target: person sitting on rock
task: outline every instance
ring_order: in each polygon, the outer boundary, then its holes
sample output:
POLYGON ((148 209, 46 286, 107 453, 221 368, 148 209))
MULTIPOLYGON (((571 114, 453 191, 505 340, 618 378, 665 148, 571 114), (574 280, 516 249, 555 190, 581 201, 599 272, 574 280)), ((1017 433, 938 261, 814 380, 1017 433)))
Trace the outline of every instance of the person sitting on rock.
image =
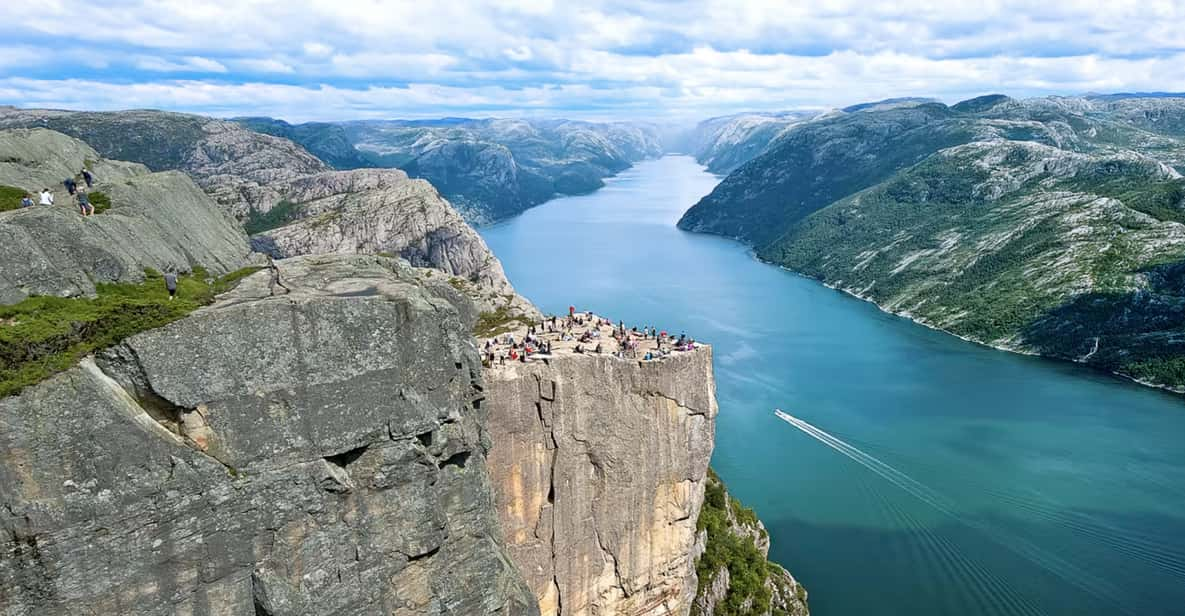
POLYGON ((88 188, 92 188, 94 179, 92 174, 85 168, 80 171, 81 175, 87 187, 88 188))
POLYGON ((54 202, 54 198, 53 194, 49 188, 45 188, 41 193, 40 198, 40 204, 47 206, 52 206, 54 202))
POLYGON ((22 199, 20 203, 20 208, 24 208, 31 207, 35 204, 30 194, 26 193, 22 199))
POLYGON ((69 195, 73 196, 76 192, 77 188, 77 184, 73 178, 68 178, 63 181, 63 184, 68 192, 69 195))
POLYGON ((94 213, 94 206, 90 203, 89 198, 85 190, 78 190, 77 195, 78 204, 82 216, 92 216, 94 213))

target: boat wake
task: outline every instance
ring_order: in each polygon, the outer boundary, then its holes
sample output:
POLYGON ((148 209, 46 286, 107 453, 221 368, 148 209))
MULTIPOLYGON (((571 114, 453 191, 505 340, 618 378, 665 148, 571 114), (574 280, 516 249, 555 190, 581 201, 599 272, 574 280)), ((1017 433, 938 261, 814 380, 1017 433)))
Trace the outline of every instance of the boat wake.
MULTIPOLYGON (((1117 613, 1140 613, 1120 588, 1107 579, 1084 569, 1066 559, 1019 536, 1005 532, 982 521, 962 515, 954 502, 896 468, 846 441, 778 408, 776 416, 810 437, 851 460, 957 523, 977 531, 992 541, 1089 594, 1105 601, 1114 607, 1117 613)), ((992 612, 1016 614, 1040 614, 1044 613, 1017 589, 962 553, 953 545, 898 508, 890 506, 898 516, 909 524, 942 561, 968 585, 968 590, 986 605, 992 605, 992 612)), ((1147 541, 1115 535, 1108 528, 1067 512, 1043 511, 1048 520, 1060 523, 1071 530, 1085 534, 1112 548, 1157 566, 1174 577, 1185 579, 1185 558, 1147 541)), ((1032 504, 1004 498, 1009 502, 1022 508, 1030 509, 1032 504)))

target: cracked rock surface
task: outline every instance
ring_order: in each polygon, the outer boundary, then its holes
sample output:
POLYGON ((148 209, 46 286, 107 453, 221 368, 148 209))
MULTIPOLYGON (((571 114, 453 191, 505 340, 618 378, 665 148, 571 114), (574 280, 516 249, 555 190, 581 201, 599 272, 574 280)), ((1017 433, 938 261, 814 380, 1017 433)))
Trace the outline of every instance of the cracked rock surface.
POLYGON ((469 337, 475 310, 459 291, 391 258, 354 256, 299 257, 277 263, 287 293, 273 294, 269 271, 257 272, 215 304, 173 324, 132 337, 119 346, 0 403, 0 615, 72 614, 308 615, 315 614, 537 614, 536 601, 507 556, 492 506, 479 359, 469 337))
POLYGON ((498 512, 514 562, 524 574, 545 615, 686 615, 697 593, 694 560, 696 529, 713 442, 717 407, 710 346, 659 360, 643 362, 604 355, 558 354, 544 362, 510 363, 486 372, 492 448, 489 463, 498 512))

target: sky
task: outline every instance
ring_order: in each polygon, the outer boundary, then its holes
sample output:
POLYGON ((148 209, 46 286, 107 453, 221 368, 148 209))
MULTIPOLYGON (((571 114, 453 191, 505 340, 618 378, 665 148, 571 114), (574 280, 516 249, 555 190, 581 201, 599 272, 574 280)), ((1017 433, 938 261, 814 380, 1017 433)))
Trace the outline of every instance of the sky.
POLYGON ((931 97, 950 102, 996 91, 1018 97, 1128 91, 1185 91, 1185 0, 1023 1, 816 0, 812 1, 492 0, 86 0, 0 0, 0 22, 6 25, 0 48, 0 105, 96 110, 158 108, 219 116, 266 115, 294 121, 399 118, 518 116, 596 119, 695 119, 741 111, 825 109, 897 96, 931 97))

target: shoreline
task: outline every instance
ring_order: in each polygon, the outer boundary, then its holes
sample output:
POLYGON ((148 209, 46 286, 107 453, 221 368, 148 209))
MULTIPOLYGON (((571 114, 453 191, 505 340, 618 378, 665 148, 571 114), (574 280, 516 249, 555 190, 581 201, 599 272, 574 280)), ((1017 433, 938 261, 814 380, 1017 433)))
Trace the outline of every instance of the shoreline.
MULTIPOLYGON (((775 267, 783 271, 804 279, 817 283, 824 287, 875 306, 881 312, 910 321, 910 322, 982 347, 1004 352, 1080 366, 1087 368, 1098 374, 1104 374, 1151 389, 1179 396, 1185 396, 1185 387, 1174 387, 1151 382, 1118 372, 1097 367, 1083 361, 1044 354, 1019 348, 989 343, 953 332, 907 312, 895 311, 886 307, 872 298, 823 280, 808 276, 782 265, 760 258, 753 247, 749 246, 749 255, 759 263, 775 267)), ((729 239, 748 245, 736 238, 729 239)))

